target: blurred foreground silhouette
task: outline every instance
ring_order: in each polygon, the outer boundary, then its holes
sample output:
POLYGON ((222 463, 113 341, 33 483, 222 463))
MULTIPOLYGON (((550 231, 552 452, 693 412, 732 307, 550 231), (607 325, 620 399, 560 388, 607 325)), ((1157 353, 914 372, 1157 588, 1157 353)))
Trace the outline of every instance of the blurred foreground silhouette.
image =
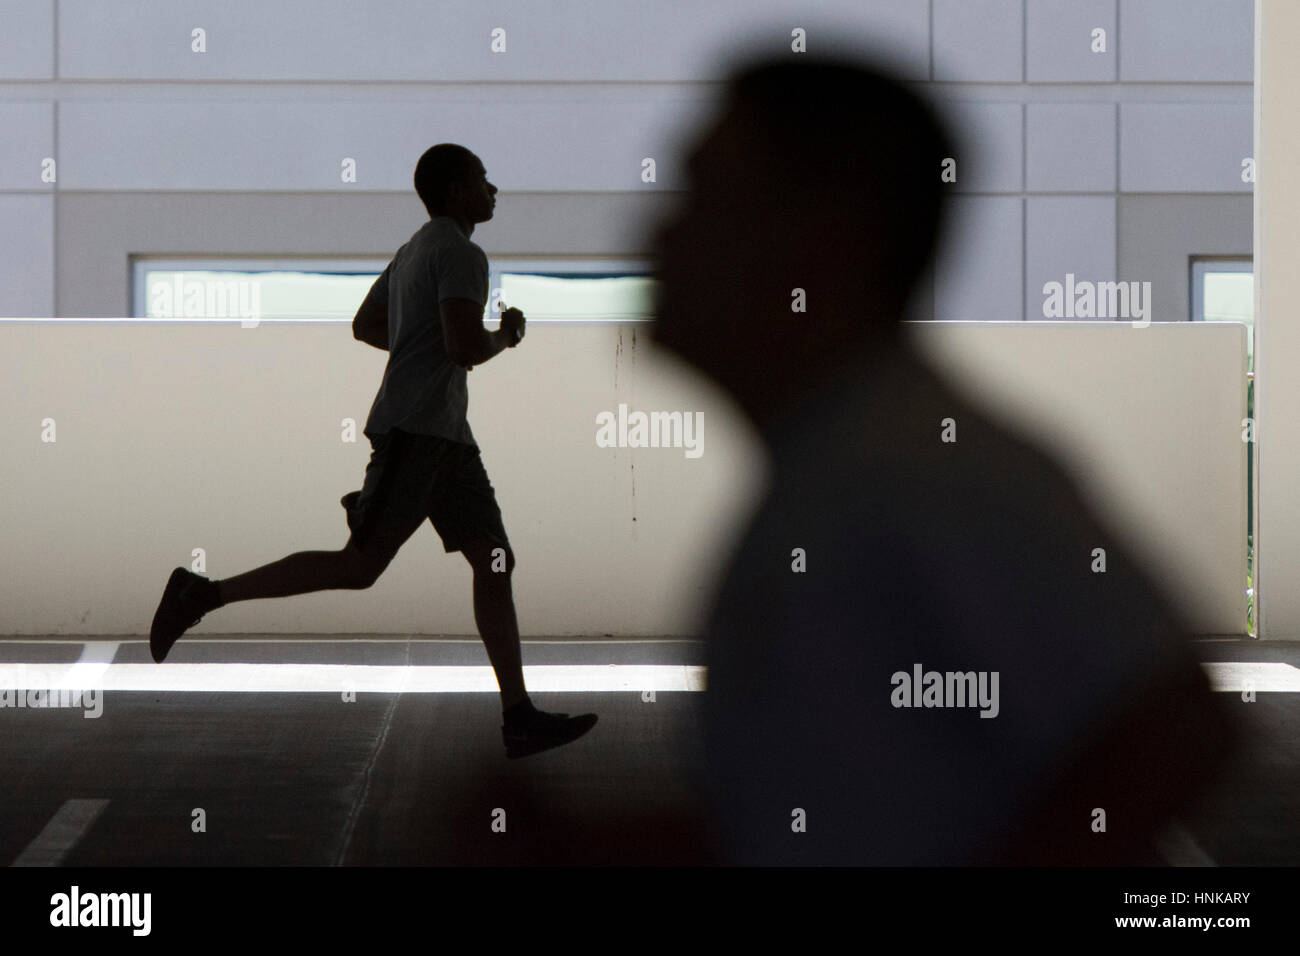
POLYGON ((689 156, 689 189, 679 211, 655 236, 662 281, 654 339, 724 387, 753 421, 770 453, 774 480, 721 581, 709 628, 709 672, 701 778, 705 817, 719 862, 750 864, 966 865, 971 864, 1160 864, 1151 840, 1228 758, 1237 732, 1192 655, 1186 626, 1159 587, 1082 500, 1069 475, 1035 448, 967 404, 909 350, 898 322, 931 261, 945 220, 941 163, 960 149, 930 107, 897 81, 867 64, 801 57, 750 64, 730 77, 724 107, 689 156), (1095 548, 1105 548, 1105 573, 1093 571, 1095 548))

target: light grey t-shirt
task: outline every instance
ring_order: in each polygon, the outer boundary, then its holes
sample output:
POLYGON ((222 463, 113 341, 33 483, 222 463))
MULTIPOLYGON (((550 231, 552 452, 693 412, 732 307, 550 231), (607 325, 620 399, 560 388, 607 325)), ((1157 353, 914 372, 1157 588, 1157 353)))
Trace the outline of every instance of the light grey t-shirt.
POLYGON ((450 217, 436 216, 423 226, 399 249, 377 283, 376 295, 386 296, 390 355, 384 375, 364 428, 366 436, 382 435, 397 426, 405 431, 442 437, 477 446, 467 420, 467 370, 451 361, 446 349, 438 303, 449 298, 466 298, 486 306, 489 281, 488 259, 482 249, 463 235, 450 217))

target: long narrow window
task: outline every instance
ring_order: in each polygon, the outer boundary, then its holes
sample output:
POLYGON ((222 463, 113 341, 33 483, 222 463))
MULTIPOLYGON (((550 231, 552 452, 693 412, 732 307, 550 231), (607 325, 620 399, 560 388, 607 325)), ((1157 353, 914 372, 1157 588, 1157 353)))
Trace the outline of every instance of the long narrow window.
POLYGON ((652 321, 656 280, 651 275, 650 265, 643 261, 514 259, 492 260, 491 284, 493 299, 490 305, 494 314, 502 300, 507 306, 521 308, 530 323, 574 325, 652 321))
POLYGON ((235 319, 255 308, 260 321, 350 321, 374 281, 386 264, 386 260, 362 259, 214 259, 140 258, 133 260, 133 288, 132 315, 143 318, 235 319))
MULTIPOLYGON (((133 263, 133 315, 141 318, 214 320, 246 318, 253 309, 259 321, 351 321, 359 304, 388 261, 369 259, 222 259, 138 258, 133 263)), ((630 260, 505 259, 491 260, 489 324, 496 323, 500 301, 522 310, 531 324, 584 325, 651 321, 656 281, 647 262, 630 260)))

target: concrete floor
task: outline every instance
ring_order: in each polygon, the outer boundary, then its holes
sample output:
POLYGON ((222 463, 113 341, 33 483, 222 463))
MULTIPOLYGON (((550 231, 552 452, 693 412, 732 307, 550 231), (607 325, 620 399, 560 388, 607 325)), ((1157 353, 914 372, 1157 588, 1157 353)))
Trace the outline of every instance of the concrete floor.
MULTIPOLYGON (((702 693, 658 691, 652 703, 635 691, 532 693, 543 709, 600 714, 598 727, 576 743, 518 761, 505 760, 496 693, 362 693, 346 704, 336 692, 108 691, 100 718, 87 720, 79 709, 8 709, 0 712, 6 732, 0 736, 0 860, 81 866, 180 865, 296 865, 707 864, 714 860, 693 785, 702 693), (206 832, 191 831, 195 808, 206 813, 206 832), (493 832, 497 811, 505 813, 506 832, 493 832)), ((1223 865, 1293 865, 1300 861, 1300 693, 1270 692, 1242 708, 1252 732, 1237 762, 1181 823, 1179 862, 1223 865)), ((488 664, 477 640, 301 638, 191 638, 178 645, 168 663, 236 662, 439 666, 488 664)), ((525 665, 703 664, 703 645, 692 641, 529 641, 525 642, 525 665)), ((0 664, 64 665, 88 658, 85 642, 0 642, 0 664)), ((1300 663, 1300 647, 1234 640, 1197 642, 1203 660, 1300 663)), ((107 640, 114 664, 151 664, 144 640, 107 640)))

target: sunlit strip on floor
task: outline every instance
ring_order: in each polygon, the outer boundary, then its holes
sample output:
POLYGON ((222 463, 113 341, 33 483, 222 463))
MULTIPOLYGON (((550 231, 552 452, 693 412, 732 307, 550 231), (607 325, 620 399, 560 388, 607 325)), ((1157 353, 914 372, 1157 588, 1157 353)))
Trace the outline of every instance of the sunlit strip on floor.
POLYGON ((1240 692, 1246 690, 1248 680, 1255 692, 1300 692, 1300 669, 1290 664, 1275 662, 1210 662, 1201 664, 1208 675, 1213 691, 1240 692))
MULTIPOLYGON (((95 689, 107 691, 250 692, 496 693, 498 689, 494 672, 487 666, 439 666, 231 663, 101 664, 46 664, 0 663, 0 689, 95 689)), ((529 665, 524 668, 528 688, 545 692, 639 692, 648 690, 694 692, 705 691, 707 670, 704 666, 668 665, 529 665)), ((1252 685, 1255 692, 1300 692, 1300 669, 1285 663, 1216 662, 1203 664, 1213 691, 1242 692, 1252 685)))
MULTIPOLYGON (((74 688, 109 691, 274 692, 493 693, 499 690, 493 670, 488 666, 439 666, 207 663, 121 664, 104 665, 88 683, 78 679, 87 672, 76 665, 26 664, 0 664, 0 689, 74 688)), ((523 668, 529 691, 552 692, 581 692, 704 691, 706 668, 702 666, 664 665, 530 665, 523 668)))

